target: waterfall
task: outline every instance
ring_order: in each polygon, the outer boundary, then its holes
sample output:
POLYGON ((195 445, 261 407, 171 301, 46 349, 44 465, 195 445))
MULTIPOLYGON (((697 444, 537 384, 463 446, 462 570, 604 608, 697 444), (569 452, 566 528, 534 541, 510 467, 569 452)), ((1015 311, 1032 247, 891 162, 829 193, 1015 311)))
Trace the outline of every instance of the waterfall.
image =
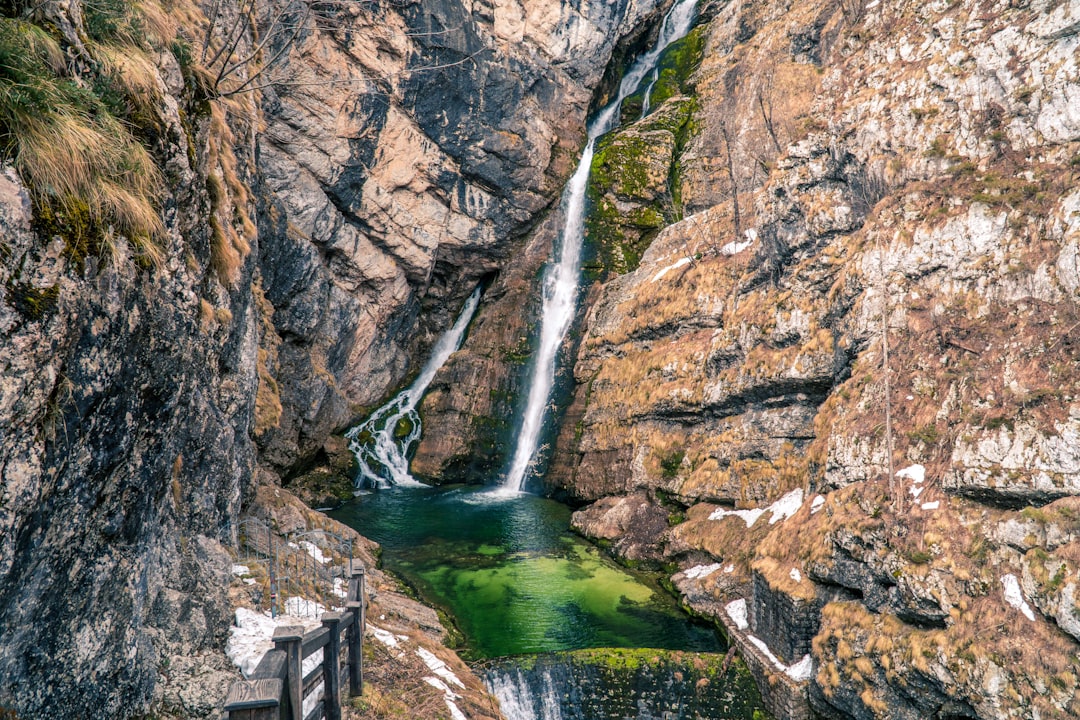
POLYGON ((500 671, 492 671, 487 674, 486 681, 490 692, 498 701, 502 715, 509 720, 563 720, 559 695, 555 688, 556 684, 548 670, 544 671, 538 694, 534 693, 529 680, 520 669, 507 669, 500 671))
POLYGON ((454 325, 441 336, 434 346, 430 357, 412 384, 374 412, 369 418, 346 433, 350 449, 356 457, 359 465, 357 484, 367 483, 377 487, 386 487, 390 485, 421 485, 408 472, 408 454, 412 446, 421 437, 421 423, 416 408, 437 372, 452 354, 460 347, 466 331, 479 303, 481 287, 477 286, 466 302, 454 325))
POLYGON ((642 111, 639 119, 645 118, 651 109, 650 100, 651 93, 655 85, 659 78, 659 69, 655 67, 650 74, 648 83, 642 94, 642 111))
POLYGON ((615 99, 596 114, 587 129, 587 143, 577 168, 566 187, 561 201, 566 215, 565 225, 557 244, 555 261, 548 264, 543 277, 540 337, 532 369, 527 400, 516 448, 504 485, 507 490, 521 492, 539 450, 539 442, 555 376, 556 355, 576 312, 585 215, 585 196, 596 139, 616 126, 622 101, 634 93, 644 78, 653 68, 665 48, 688 33, 693 23, 696 0, 679 0, 664 18, 655 47, 637 57, 624 76, 615 99))

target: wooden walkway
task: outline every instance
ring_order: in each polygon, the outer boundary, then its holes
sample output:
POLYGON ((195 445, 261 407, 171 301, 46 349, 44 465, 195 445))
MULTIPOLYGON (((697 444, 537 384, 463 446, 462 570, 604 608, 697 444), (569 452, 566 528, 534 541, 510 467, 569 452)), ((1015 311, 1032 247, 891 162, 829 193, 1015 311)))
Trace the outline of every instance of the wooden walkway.
POLYGON ((354 697, 362 695, 363 683, 362 641, 365 627, 365 568, 357 561, 352 561, 345 612, 325 612, 321 619, 321 627, 304 633, 302 626, 277 627, 273 637, 275 648, 266 653, 250 678, 233 683, 227 696, 224 709, 229 720, 341 720, 342 655, 345 655, 349 696, 354 697), (303 672, 304 660, 320 650, 323 654, 322 661, 307 673, 303 672))

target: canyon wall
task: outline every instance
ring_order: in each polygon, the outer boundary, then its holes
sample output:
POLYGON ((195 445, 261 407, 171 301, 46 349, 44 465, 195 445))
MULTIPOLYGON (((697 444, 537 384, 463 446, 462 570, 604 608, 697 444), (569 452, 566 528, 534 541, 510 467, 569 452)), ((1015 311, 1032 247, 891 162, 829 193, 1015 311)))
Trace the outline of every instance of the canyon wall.
POLYGON ((120 2, 0 3, 1 131, 6 147, 0 182, 0 284, 0 704, 30 718, 82 712, 98 717, 210 716, 235 672, 220 653, 232 614, 225 594, 239 515, 261 484, 280 482, 320 458, 327 436, 403 381, 476 284, 512 260, 560 188, 583 136, 584 115, 618 39, 656 14, 658 3, 449 2, 385 3, 120 2))
POLYGON ((651 114, 603 141, 594 164, 590 236, 597 244, 596 282, 573 367, 576 389, 555 452, 551 484, 589 505, 574 517, 578 528, 629 558, 681 563, 674 580, 690 604, 725 621, 749 659, 756 658, 773 686, 792 682, 813 712, 825 717, 1072 717, 1080 710, 1076 676, 1076 513, 1080 471, 1078 210, 1077 175, 1080 17, 1074 2, 795 2, 717 4, 701 32, 701 61, 651 114), (746 600, 746 623, 734 623, 725 607, 746 600), (813 671, 793 682, 787 673, 807 655, 813 671))

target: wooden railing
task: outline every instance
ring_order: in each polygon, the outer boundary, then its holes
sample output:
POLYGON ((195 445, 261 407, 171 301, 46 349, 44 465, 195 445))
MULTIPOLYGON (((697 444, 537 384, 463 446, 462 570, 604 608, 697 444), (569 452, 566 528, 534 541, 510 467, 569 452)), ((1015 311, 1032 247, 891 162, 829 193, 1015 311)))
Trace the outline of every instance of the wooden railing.
POLYGON ((365 626, 364 590, 365 570, 357 561, 351 569, 345 612, 325 612, 321 619, 322 627, 304 633, 302 626, 278 626, 273 637, 275 648, 266 653, 249 679, 232 683, 224 707, 229 720, 341 720, 341 693, 342 689, 341 656, 345 650, 349 695, 354 697, 363 694, 362 640, 365 626), (322 661, 304 674, 303 661, 321 649, 323 653, 322 661), (305 700, 311 706, 307 713, 303 711, 305 700), (321 683, 323 690, 321 696, 315 695, 321 683))

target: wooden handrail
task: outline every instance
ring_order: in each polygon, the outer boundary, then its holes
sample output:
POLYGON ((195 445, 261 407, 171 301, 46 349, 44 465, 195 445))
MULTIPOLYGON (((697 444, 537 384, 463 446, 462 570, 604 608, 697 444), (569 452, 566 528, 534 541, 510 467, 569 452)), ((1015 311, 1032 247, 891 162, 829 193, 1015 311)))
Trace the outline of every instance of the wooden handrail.
POLYGON ((364 605, 365 569, 355 560, 350 570, 350 579, 345 612, 325 612, 321 619, 322 626, 305 633, 301 626, 283 626, 276 629, 273 637, 275 648, 265 654, 249 679, 232 683, 224 707, 230 720, 341 720, 341 671, 340 660, 343 632, 347 651, 349 694, 354 697, 362 694, 363 680, 362 642, 365 626, 365 609, 364 605), (302 711, 304 699, 322 678, 323 684, 323 697, 305 717, 302 711), (321 648, 323 652, 323 662, 304 677, 302 671, 303 661, 321 648))

